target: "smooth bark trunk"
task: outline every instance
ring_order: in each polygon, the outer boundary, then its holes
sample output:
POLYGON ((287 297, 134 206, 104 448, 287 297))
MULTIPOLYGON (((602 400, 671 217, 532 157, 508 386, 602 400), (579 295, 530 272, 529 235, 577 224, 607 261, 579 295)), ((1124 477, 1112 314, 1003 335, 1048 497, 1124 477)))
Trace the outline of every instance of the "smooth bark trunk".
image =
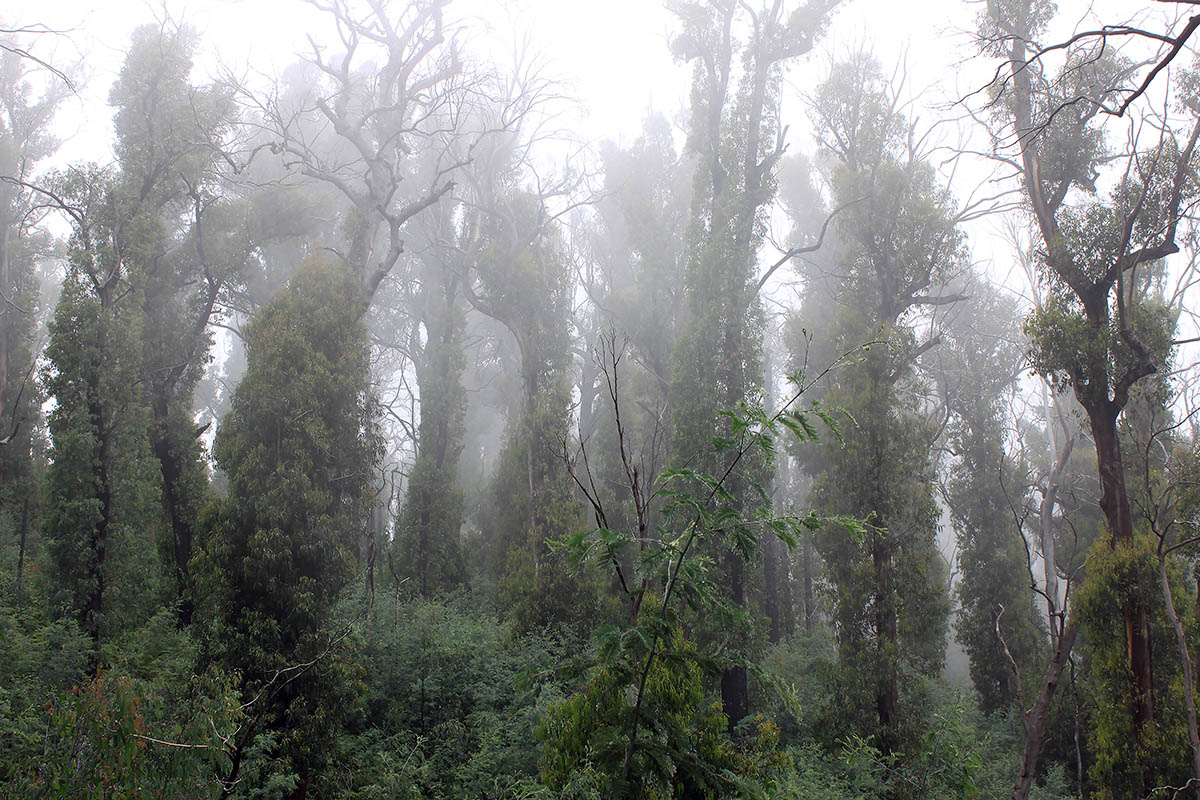
POLYGON ((1012 800, 1027 800, 1030 792, 1044 746, 1049 713, 1053 697, 1068 661, 1078 630, 1075 624, 1071 623, 1065 626, 1058 639, 1058 645, 1044 675, 1033 705, 1022 717, 1026 735, 1018 777, 1012 793, 1012 800))

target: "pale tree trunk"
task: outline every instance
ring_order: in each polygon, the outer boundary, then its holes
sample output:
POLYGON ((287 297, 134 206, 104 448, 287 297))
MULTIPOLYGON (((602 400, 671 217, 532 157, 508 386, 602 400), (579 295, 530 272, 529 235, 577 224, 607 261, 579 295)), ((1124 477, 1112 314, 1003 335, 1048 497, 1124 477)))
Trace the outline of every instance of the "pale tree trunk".
MULTIPOLYGON (((1055 459, 1047 478, 1040 507, 1040 536, 1047 607, 1048 629, 1050 633, 1052 650, 1057 646, 1059 588, 1057 567, 1056 544, 1053 533, 1053 514, 1062 475, 1074 444, 1074 437, 1068 434, 1060 453, 1056 439, 1054 420, 1051 415, 1051 407, 1048 390, 1043 383, 1043 409, 1047 424, 1046 429, 1052 457, 1055 459)), ((1056 398, 1053 411, 1058 411, 1056 398)))

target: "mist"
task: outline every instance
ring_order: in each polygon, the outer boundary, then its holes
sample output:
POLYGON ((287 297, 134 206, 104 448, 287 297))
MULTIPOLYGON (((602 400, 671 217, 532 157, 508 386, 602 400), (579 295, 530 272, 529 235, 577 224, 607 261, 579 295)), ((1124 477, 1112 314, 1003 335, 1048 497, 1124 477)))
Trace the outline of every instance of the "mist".
POLYGON ((0 797, 329 798, 1144 798, 1200 796, 1194 652, 1200 616, 1200 435, 1196 368, 1200 103, 1195 30, 1184 3, 932 2, 902 7, 873 0, 579 0, 244 0, 103 6, 72 0, 0 11, 0 765, 0 797))

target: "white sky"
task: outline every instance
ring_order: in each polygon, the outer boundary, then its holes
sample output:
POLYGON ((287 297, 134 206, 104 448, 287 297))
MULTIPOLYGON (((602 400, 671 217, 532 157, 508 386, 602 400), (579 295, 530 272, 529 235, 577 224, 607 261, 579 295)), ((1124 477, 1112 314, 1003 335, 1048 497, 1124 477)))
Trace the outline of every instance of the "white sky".
MULTIPOLYGON (((563 92, 577 103, 561 120, 584 141, 611 139, 627 144, 636 138, 649 109, 676 118, 687 102, 691 69, 674 62, 667 47, 675 25, 662 0, 453 0, 449 14, 470 23, 469 48, 479 57, 510 65, 514 49, 522 42, 544 62, 543 74, 561 80, 563 92)), ((76 102, 68 103, 60 119, 60 136, 65 139, 55 164, 111 159, 111 114, 105 101, 119 69, 133 28, 162 17, 164 2, 174 20, 183 20, 200 32, 196 81, 216 75, 222 63, 243 72, 277 75, 307 50, 306 32, 328 41, 333 27, 324 15, 299 0, 1 0, 0 20, 9 25, 41 24, 70 32, 68 41, 52 36, 38 42, 35 53, 58 65, 83 59, 88 77, 76 102)), ((905 71, 907 90, 916 98, 909 114, 927 125, 946 113, 945 102, 977 89, 990 79, 994 67, 975 57, 968 35, 985 0, 844 0, 819 48, 789 72, 783 114, 789 125, 792 152, 811 150, 811 139, 800 94, 819 83, 831 59, 863 47, 872 50, 883 66, 905 71)), ((1094 28, 1096 19, 1123 20, 1134 14, 1155 17, 1145 27, 1169 30, 1164 16, 1184 13, 1189 7, 1143 0, 1059 0, 1061 15, 1050 38, 1060 38, 1080 26, 1094 28)), ((1011 273, 1012 247, 998 234, 999 220, 991 219, 968 226, 976 259, 990 270, 993 278, 1015 288, 1023 282, 1011 273)), ((952 187, 960 200, 982 181, 986 171, 977 165, 961 171, 952 187)), ((955 130, 943 131, 953 145, 955 130)))
MULTIPOLYGON (((673 115, 686 106, 690 69, 673 61, 667 46, 675 23, 659 0, 454 0, 449 13, 472 23, 471 47, 509 64, 514 47, 524 39, 545 64, 544 74, 562 80, 564 93, 579 101, 571 125, 584 140, 612 139, 627 142, 636 138, 648 109, 673 115)), ((110 129, 105 97, 121 65, 132 29, 162 16, 162 3, 151 0, 9 0, 0 15, 8 24, 41 24, 70 32, 70 42, 40 44, 36 52, 62 64, 83 57, 88 77, 78 104, 64 115, 62 161, 106 160, 110 129)), ((830 55, 863 45, 873 48, 884 65, 896 64, 906 53, 913 87, 927 86, 953 74, 968 52, 957 38, 937 36, 947 27, 969 28, 978 7, 956 0, 849 0, 838 13, 822 46, 793 72, 793 86, 813 85, 830 55)), ((307 49, 306 32, 327 35, 331 27, 323 15, 298 0, 166 0, 172 17, 188 22, 201 33, 197 79, 216 73, 221 63, 275 76, 307 49)), ((804 125, 801 105, 792 98, 784 108, 796 125, 804 125)))
MULTIPOLYGON (((469 24, 468 47, 477 57, 508 65, 522 42, 543 64, 543 75, 557 79, 574 105, 565 109, 560 122, 584 142, 611 139, 627 144, 636 138, 650 109, 676 119, 687 103, 691 68, 674 62, 667 47, 676 23, 662 0, 452 0, 448 14, 469 24)), ((239 73, 278 75, 308 49, 306 33, 324 42, 333 39, 332 24, 325 15, 300 0, 1 0, 0 20, 10 25, 42 24, 70 32, 68 41, 46 36, 33 51, 57 65, 83 59, 88 77, 76 102, 67 104, 60 116, 60 136, 65 140, 54 164, 111 160, 111 111, 105 101, 119 69, 133 28, 163 17, 164 2, 172 18, 190 23, 200 34, 195 80, 203 81, 229 66, 239 73)), ((908 114, 925 126, 949 113, 945 103, 986 85, 995 66, 975 57, 969 34, 985 0, 843 0, 827 33, 814 52, 791 69, 786 85, 783 110, 792 152, 811 150, 811 137, 801 95, 821 80, 831 60, 860 48, 871 49, 884 67, 906 73, 905 90, 915 98, 908 114)), ((1144 0, 1060 0, 1062 34, 1081 23, 1094 28, 1096 16, 1111 21, 1127 17, 1140 9, 1159 18, 1146 26, 1161 30, 1170 5, 1144 0)), ((978 260, 991 263, 994 277, 1005 282, 1012 250, 996 233, 998 221, 986 220, 968 227, 978 260)), ((986 178, 986 168, 977 164, 959 170, 952 188, 961 201, 986 178)), ((951 146, 961 133, 947 125, 938 133, 951 146)), ((979 131, 966 124, 962 130, 978 137, 979 131)))

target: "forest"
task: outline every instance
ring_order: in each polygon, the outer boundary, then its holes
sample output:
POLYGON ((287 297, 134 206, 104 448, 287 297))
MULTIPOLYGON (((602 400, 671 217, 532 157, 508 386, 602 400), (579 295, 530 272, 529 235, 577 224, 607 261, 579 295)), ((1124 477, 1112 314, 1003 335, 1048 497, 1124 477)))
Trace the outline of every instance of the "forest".
POLYGON ((308 14, 319 26, 293 46, 286 70, 198 67, 215 31, 145 5, 109 83, 35 7, 0 14, 0 798, 318 800, 775 798, 837 800, 1200 798, 1195 649, 1200 641, 1200 154, 1200 17, 1195 0, 1100 3, 1000 0, 970 3, 947 102, 929 100, 896 63, 838 25, 858 0, 649 0, 670 22, 661 45, 689 87, 676 106, 644 109, 637 137, 590 140, 567 129, 562 108, 579 101, 526 43, 501 56, 481 46, 464 0, 286 0, 278 14, 308 14), (68 159, 68 118, 88 91, 106 98, 108 117, 86 128, 99 160, 68 159))

